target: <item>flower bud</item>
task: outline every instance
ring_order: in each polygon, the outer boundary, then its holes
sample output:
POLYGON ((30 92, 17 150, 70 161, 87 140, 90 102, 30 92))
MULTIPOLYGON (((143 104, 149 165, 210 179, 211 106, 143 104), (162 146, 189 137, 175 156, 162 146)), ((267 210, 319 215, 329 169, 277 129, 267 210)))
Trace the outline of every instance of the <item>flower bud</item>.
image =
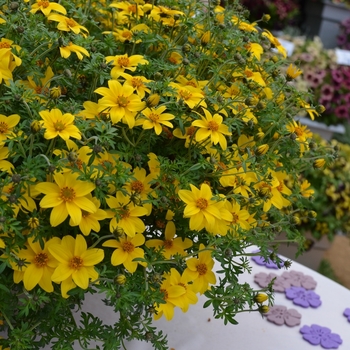
POLYGON ((202 46, 206 46, 209 43, 210 39, 211 36, 210 31, 207 31, 202 35, 201 40, 201 44, 202 46))
POLYGON ((260 307, 259 305, 259 311, 261 314, 265 314, 269 312, 269 306, 265 305, 261 305, 260 307))
POLYGON ((114 280, 116 284, 117 283, 119 285, 124 285, 126 282, 126 276, 122 274, 120 274, 116 276, 114 280))
POLYGON ((317 113, 322 114, 324 111, 325 113, 326 108, 322 105, 319 105, 315 108, 317 113))
POLYGON ((316 212, 312 210, 310 211, 308 211, 308 216, 312 218, 316 218, 317 216, 317 212, 316 212))
POLYGON ((191 50, 191 45, 189 43, 185 43, 182 47, 182 50, 184 53, 192 51, 191 50))
POLYGON ((254 298, 254 301, 257 303, 262 303, 266 301, 267 299, 268 301, 268 296, 266 294, 262 293, 258 293, 254 298))
POLYGON ((59 87, 54 87, 50 89, 50 98, 54 99, 58 99, 61 95, 61 88, 59 87))
POLYGON ((299 217, 300 216, 293 215, 292 218, 292 222, 297 225, 300 225, 301 221, 299 217))
POLYGON ((269 145, 268 144, 264 144, 258 147, 257 148, 255 152, 258 155, 262 155, 266 154, 269 149, 269 145))
POLYGON ((268 22, 271 18, 272 17, 268 14, 264 14, 262 17, 262 21, 264 22, 268 22))
POLYGON ((146 103, 147 107, 149 107, 149 108, 157 106, 160 100, 160 96, 157 94, 152 94, 147 98, 146 103))
POLYGON ((313 164, 314 168, 318 168, 319 169, 323 167, 324 167, 325 163, 326 163, 325 160, 326 159, 321 158, 320 159, 316 159, 313 164))
POLYGON ((31 131, 33 134, 38 133, 41 129, 41 123, 39 121, 35 120, 30 124, 31 131))

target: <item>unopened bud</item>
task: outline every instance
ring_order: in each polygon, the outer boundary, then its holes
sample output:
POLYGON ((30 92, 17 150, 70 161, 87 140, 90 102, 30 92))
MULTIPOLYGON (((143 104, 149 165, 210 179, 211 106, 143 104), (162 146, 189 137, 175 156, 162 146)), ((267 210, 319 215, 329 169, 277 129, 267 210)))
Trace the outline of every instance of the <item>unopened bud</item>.
POLYGON ((33 134, 38 133, 41 129, 41 123, 39 121, 35 120, 30 124, 31 131, 33 134))
POLYGON ((257 303, 262 303, 266 301, 267 299, 268 301, 268 296, 266 294, 262 293, 258 293, 254 298, 254 301, 257 303))
POLYGON ((269 145, 268 144, 264 144, 258 147, 257 148, 255 152, 258 155, 262 155, 266 154, 269 149, 269 145))
POLYGON ((126 282, 126 276, 122 274, 120 274, 116 276, 114 280, 115 282, 116 283, 120 285, 124 285, 126 282))
POLYGON ((158 105, 160 100, 160 96, 157 94, 152 94, 147 98, 146 103, 147 107, 152 108, 150 107, 154 107, 158 105))

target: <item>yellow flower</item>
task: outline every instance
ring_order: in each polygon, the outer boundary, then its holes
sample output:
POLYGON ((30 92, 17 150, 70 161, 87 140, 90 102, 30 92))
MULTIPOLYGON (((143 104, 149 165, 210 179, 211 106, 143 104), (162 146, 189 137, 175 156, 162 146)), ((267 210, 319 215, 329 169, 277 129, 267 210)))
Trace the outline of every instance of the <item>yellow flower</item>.
MULTIPOLYGON (((126 183, 124 187, 130 195, 135 196, 135 195, 142 201, 147 201, 150 195, 156 196, 152 189, 150 183, 156 178, 157 174, 153 173, 146 175, 146 170, 143 168, 134 168, 133 174, 134 180, 126 183)), ((147 215, 151 214, 152 207, 152 203, 141 203, 147 210, 147 215)))
POLYGON ((265 144, 258 146, 255 151, 256 154, 259 155, 263 155, 267 153, 269 149, 269 145, 268 144, 265 144))
POLYGON ((5 244, 3 240, 3 239, 0 238, 0 249, 1 249, 5 248, 5 244))
POLYGON ((22 268, 23 274, 23 279, 24 287, 29 291, 33 289, 37 284, 48 293, 53 292, 53 287, 51 279, 53 273, 58 264, 58 262, 48 250, 51 244, 59 244, 61 240, 57 237, 55 237, 46 242, 44 241, 44 245, 42 249, 39 241, 34 242, 33 237, 29 237, 26 245, 26 249, 21 249, 17 254, 19 258, 24 260, 29 264, 22 268))
POLYGON ((125 15, 129 18, 139 18, 139 16, 143 17, 144 13, 143 10, 143 6, 137 3, 131 3, 126 1, 122 1, 120 2, 113 3, 108 6, 112 7, 117 8, 122 11, 120 11, 121 15, 125 15))
POLYGON ((169 273, 167 273, 163 276, 165 277, 160 287, 160 291, 163 292, 163 296, 165 303, 157 304, 156 303, 155 308, 156 314, 154 318, 157 320, 164 315, 167 320, 171 320, 174 315, 174 309, 176 306, 181 308, 182 312, 187 312, 190 304, 197 304, 198 298, 193 290, 193 285, 188 283, 189 281, 174 268, 171 268, 169 273))
POLYGON ((51 14, 48 16, 48 20, 59 22, 56 28, 62 31, 67 31, 67 32, 71 31, 76 34, 80 34, 80 31, 84 31, 88 34, 88 30, 84 27, 80 25, 73 19, 62 15, 56 14, 51 14))
POLYGON ((286 125, 286 129, 291 133, 294 133, 296 136, 295 141, 299 142, 300 148, 300 152, 303 153, 308 149, 308 139, 311 139, 313 135, 311 131, 309 130, 307 126, 303 125, 298 121, 292 120, 286 125))
MULTIPOLYGON (((209 288, 209 284, 216 284, 216 276, 212 270, 214 266, 214 261, 211 256, 211 251, 207 250, 208 251, 202 251, 198 253, 198 258, 193 257, 186 261, 187 268, 184 270, 183 275, 188 281, 193 281, 193 290, 202 294, 209 288)), ((206 247, 202 244, 200 244, 199 250, 202 250, 206 247)))
POLYGON ((192 125, 199 128, 196 133, 195 137, 197 142, 201 141, 210 137, 211 143, 215 145, 219 143, 222 149, 226 151, 227 145, 227 141, 224 135, 232 135, 232 133, 228 131, 228 126, 222 123, 223 117, 215 113, 213 117, 208 110, 204 109, 203 110, 205 114, 205 117, 202 116, 202 120, 197 120, 192 122, 192 125))
POLYGON ((308 180, 304 179, 300 185, 300 192, 302 196, 307 198, 311 197, 314 193, 314 190, 310 188, 311 185, 308 180))
POLYGON ((248 222, 250 215, 248 211, 244 209, 241 209, 241 208, 240 204, 234 201, 230 202, 231 201, 225 201, 225 206, 232 215, 232 220, 230 223, 235 232, 240 228, 244 230, 249 230, 251 227, 249 223, 248 222))
POLYGON ((266 84, 260 72, 256 71, 253 71, 251 68, 247 67, 246 66, 243 72, 236 71, 231 75, 234 77, 242 77, 248 79, 246 80, 251 80, 255 82, 261 86, 265 88, 266 84))
POLYGON ((103 260, 104 256, 104 252, 102 249, 94 248, 88 249, 85 239, 82 235, 78 234, 75 240, 70 234, 63 237, 60 244, 53 243, 48 247, 49 251, 59 263, 51 277, 53 282, 57 283, 61 283, 61 293, 64 298, 68 298, 70 296, 66 293, 77 286, 83 289, 87 289, 89 285, 90 280, 94 281, 98 279, 98 274, 94 267, 97 264, 103 260))
POLYGON ((65 14, 67 13, 65 8, 61 5, 55 2, 51 2, 47 0, 36 0, 36 3, 32 4, 30 12, 35 14, 37 11, 41 11, 45 16, 48 16, 51 12, 52 11, 56 11, 65 14))
POLYGON ((266 29, 265 28, 261 35, 267 37, 270 42, 273 48, 276 48, 278 52, 282 54, 285 59, 287 56, 287 51, 282 45, 277 38, 275 38, 271 32, 266 29))
POLYGON ((36 185, 36 190, 45 194, 39 204, 41 208, 53 208, 50 217, 50 224, 54 227, 62 223, 69 215, 74 225, 79 225, 82 219, 82 212, 85 211, 93 214, 97 209, 94 203, 86 197, 96 187, 93 183, 85 181, 77 180, 78 175, 75 173, 66 172, 64 173, 57 173, 53 175, 55 183, 47 182, 40 183, 36 185))
POLYGON ((174 51, 173 51, 168 58, 168 61, 174 64, 181 64, 183 59, 183 57, 178 53, 174 51))
POLYGON ((210 187, 206 184, 201 185, 200 189, 191 184, 190 183, 191 190, 179 190, 178 194, 181 200, 187 204, 184 210, 184 218, 190 218, 189 226, 191 230, 199 231, 205 227, 208 232, 213 232, 217 231, 218 221, 222 220, 231 221, 232 218, 230 213, 222 208, 223 201, 219 202, 212 200, 213 196, 210 187))
POLYGON ((181 101, 187 105, 188 105, 188 107, 192 109, 197 106, 201 106, 206 108, 207 106, 204 100, 204 95, 202 91, 198 88, 196 88, 192 86, 187 86, 185 87, 176 83, 172 82, 168 85, 174 88, 175 88, 177 95, 176 94, 177 101, 181 101))
POLYGON ((101 228, 100 225, 99 221, 103 220, 107 218, 107 214, 104 210, 100 209, 100 202, 97 198, 93 197, 90 194, 86 197, 93 202, 97 209, 95 212, 91 213, 83 210, 82 213, 82 218, 79 224, 73 223, 72 219, 70 219, 70 223, 69 221, 70 226, 75 226, 79 225, 79 228, 82 233, 86 236, 90 234, 91 230, 95 232, 99 232, 101 228))
POLYGON ((185 250, 192 246, 192 241, 188 238, 183 239, 179 237, 174 238, 176 233, 176 229, 175 225, 173 221, 167 222, 164 234, 164 240, 158 239, 151 239, 146 242, 146 247, 154 247, 160 249, 162 249, 162 253, 166 259, 170 259, 173 255, 179 254, 185 257, 186 253, 185 250))
POLYGON ((113 266, 117 266, 123 264, 126 269, 131 273, 135 272, 139 264, 146 267, 146 263, 141 261, 132 261, 136 258, 144 258, 144 252, 142 248, 139 248, 139 246, 143 245, 145 241, 145 237, 141 233, 137 233, 132 237, 127 236, 119 238, 119 240, 112 239, 105 242, 103 244, 104 247, 109 247, 116 248, 112 254, 111 258, 111 262, 113 266))
POLYGON ((69 44, 65 46, 61 46, 60 49, 60 53, 63 58, 69 58, 72 52, 76 53, 77 56, 79 60, 82 60, 83 58, 83 54, 89 57, 90 55, 88 51, 84 48, 80 46, 76 45, 71 42, 69 42, 69 44))
POLYGON ((130 197, 126 196, 120 191, 116 192, 116 197, 109 196, 105 199, 107 203, 110 208, 116 211, 110 213, 114 216, 110 222, 110 231, 113 232, 116 230, 121 229, 126 235, 130 237, 134 237, 136 233, 140 233, 144 232, 145 228, 145 223, 138 217, 142 216, 147 215, 148 212, 146 208, 140 206, 136 206, 130 201, 130 197))
POLYGON ((134 88, 126 84, 122 85, 116 80, 108 80, 108 88, 105 87, 101 87, 95 90, 95 92, 103 96, 98 102, 99 106, 99 111, 104 112, 108 111, 111 119, 113 123, 117 123, 122 120, 132 129, 135 125, 135 117, 138 111, 141 111, 145 106, 145 102, 142 102, 139 96, 133 93, 134 92, 134 88))
POLYGON ((291 63, 287 69, 286 74, 286 79, 289 81, 293 80, 303 73, 303 71, 299 69, 294 65, 291 63))
POLYGON ((114 66, 111 71, 111 75, 113 79, 117 79, 125 70, 129 70, 133 72, 134 72, 139 64, 148 64, 149 62, 145 59, 144 59, 142 55, 134 55, 129 57, 127 53, 123 55, 109 56, 106 57, 106 63, 110 63, 114 66))
POLYGON ((150 89, 146 87, 145 83, 149 83, 151 81, 142 76, 132 76, 126 73, 121 73, 121 75, 125 80, 124 86, 131 86, 140 98, 143 99, 145 96, 145 92, 149 93, 151 91, 150 89))
POLYGON ((185 142, 185 147, 188 148, 190 144, 190 142, 193 142, 194 140, 194 136, 197 129, 196 127, 192 126, 188 127, 185 127, 185 131, 184 135, 180 128, 176 128, 173 132, 173 135, 178 138, 187 140, 185 142))
POLYGON ((257 25, 257 23, 249 23, 242 21, 239 17, 235 16, 232 17, 232 22, 240 29, 244 31, 253 32, 257 32, 259 31, 255 28, 257 25))
POLYGON ((13 114, 7 117, 7 116, 0 114, 0 145, 3 145, 8 136, 12 134, 12 129, 18 124, 20 120, 20 116, 17 114, 13 114))
POLYGON ((23 83, 29 87, 30 88, 34 89, 35 93, 38 94, 47 95, 49 91, 50 84, 50 80, 54 77, 54 74, 51 67, 47 67, 47 68, 45 72, 45 76, 37 81, 41 82, 37 84, 37 83, 33 76, 27 76, 28 82, 24 81, 23 83))
POLYGON ((156 109, 154 108, 147 108, 141 112, 147 118, 143 123, 143 129, 150 129, 154 128, 156 135, 160 135, 162 131, 162 125, 172 128, 173 124, 168 121, 171 120, 175 118, 175 116, 171 114, 167 113, 163 113, 166 109, 165 105, 160 107, 156 109))
POLYGON ((261 59, 261 55, 262 55, 264 51, 261 45, 257 43, 248 43, 245 45, 245 49, 249 50, 247 51, 249 52, 259 60, 261 59))
MULTIPOLYGON (((134 36, 136 33, 143 32, 147 33, 151 32, 151 30, 146 24, 142 23, 135 26, 133 26, 130 30, 126 28, 118 29, 118 28, 114 31, 105 31, 101 34, 111 34, 115 37, 117 41, 126 42, 132 42, 139 43, 143 40, 140 39, 134 40, 134 36)), ((121 15, 121 13, 118 14, 121 15)), ((112 3, 111 6, 113 5, 112 3)))
POLYGON ((0 143, 0 171, 5 171, 9 173, 12 172, 13 168, 13 166, 10 162, 5 159, 7 159, 9 154, 9 150, 8 147, 4 147, 2 143, 2 146, 0 143))
POLYGON ((43 120, 42 124, 45 129, 44 137, 47 139, 52 139, 58 136, 60 136, 63 140, 67 140, 71 137, 78 139, 81 139, 81 135, 79 130, 74 124, 73 126, 74 120, 74 116, 69 113, 62 114, 61 110, 54 108, 56 109, 40 111, 39 113, 43 120))

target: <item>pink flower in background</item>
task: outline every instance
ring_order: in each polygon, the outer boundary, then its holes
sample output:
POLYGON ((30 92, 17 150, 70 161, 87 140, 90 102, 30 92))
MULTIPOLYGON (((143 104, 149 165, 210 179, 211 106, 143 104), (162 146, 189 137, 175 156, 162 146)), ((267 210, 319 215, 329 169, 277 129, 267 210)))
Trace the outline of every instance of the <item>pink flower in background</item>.
POLYGON ((321 97, 322 101, 328 101, 332 100, 332 99, 334 95, 334 90, 333 86, 329 85, 330 84, 326 84, 322 86, 321 91, 321 97))

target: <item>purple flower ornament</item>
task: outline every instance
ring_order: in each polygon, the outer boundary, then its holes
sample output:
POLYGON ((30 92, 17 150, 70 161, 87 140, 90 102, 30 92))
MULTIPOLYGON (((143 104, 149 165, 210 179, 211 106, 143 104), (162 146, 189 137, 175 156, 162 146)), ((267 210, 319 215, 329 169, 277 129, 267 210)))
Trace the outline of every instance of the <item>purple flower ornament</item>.
POLYGON ((284 324, 285 324, 290 327, 293 327, 299 325, 301 321, 301 315, 297 310, 293 309, 288 309, 284 306, 275 305, 270 307, 269 311, 265 315, 267 319, 267 320, 280 326, 284 324))
POLYGON ((350 321, 350 308, 346 308, 343 313, 343 314, 348 320, 349 323, 350 321))
POLYGON ((292 300, 295 305, 297 305, 301 306, 305 308, 311 307, 316 308, 320 306, 321 304, 320 296, 314 292, 306 289, 302 287, 292 287, 287 289, 286 288, 285 292, 287 299, 292 300))
POLYGON ((322 327, 312 323, 311 327, 307 326, 303 326, 300 331, 303 335, 303 339, 307 341, 313 345, 320 345, 326 349, 337 349, 342 342, 342 340, 338 334, 332 333, 330 329, 326 327, 322 327))
MULTIPOLYGON (((252 257, 252 260, 256 263, 261 266, 264 266, 271 269, 278 269, 282 267, 283 267, 284 263, 277 255, 277 257, 276 261, 274 261, 269 258, 267 260, 263 257, 258 255, 252 257)), ((259 253, 259 251, 255 251, 254 253, 259 253)))

